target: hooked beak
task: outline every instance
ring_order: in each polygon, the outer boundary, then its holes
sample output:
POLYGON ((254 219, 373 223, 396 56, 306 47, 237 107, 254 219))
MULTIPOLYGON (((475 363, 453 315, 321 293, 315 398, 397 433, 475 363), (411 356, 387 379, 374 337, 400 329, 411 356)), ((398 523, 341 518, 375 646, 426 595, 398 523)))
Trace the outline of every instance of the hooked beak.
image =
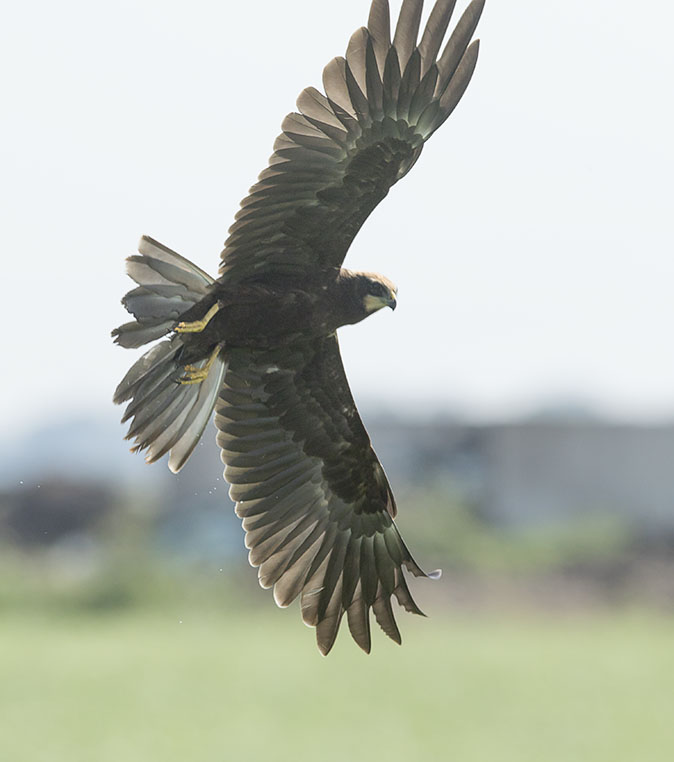
POLYGON ((391 308, 391 310, 395 310, 397 305, 396 294, 393 292, 391 292, 389 299, 387 302, 387 306, 391 308))

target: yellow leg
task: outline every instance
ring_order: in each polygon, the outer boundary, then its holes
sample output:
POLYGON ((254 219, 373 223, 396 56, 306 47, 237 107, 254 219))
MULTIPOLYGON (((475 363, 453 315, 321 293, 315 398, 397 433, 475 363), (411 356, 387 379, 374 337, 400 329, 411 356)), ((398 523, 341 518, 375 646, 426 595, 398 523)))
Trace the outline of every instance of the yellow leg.
POLYGON ((202 319, 191 322, 182 322, 178 323, 174 330, 178 333, 197 333, 203 331, 204 329, 220 308, 218 303, 216 302, 208 311, 202 319))
POLYGON ((180 378, 180 383, 184 385, 187 384, 194 384, 203 382, 207 378, 208 374, 220 351, 222 345, 217 345, 210 355, 205 365, 200 368, 194 365, 188 365, 184 366, 185 376, 180 378))

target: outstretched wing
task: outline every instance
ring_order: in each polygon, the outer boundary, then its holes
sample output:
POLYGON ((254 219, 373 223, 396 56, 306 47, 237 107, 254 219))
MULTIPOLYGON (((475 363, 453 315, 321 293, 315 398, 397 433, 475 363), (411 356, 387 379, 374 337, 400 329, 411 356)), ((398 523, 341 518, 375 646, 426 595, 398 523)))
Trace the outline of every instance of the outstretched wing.
POLYGON ((409 612, 421 613, 411 597, 403 575, 403 567, 416 576, 426 576, 411 557, 393 520, 396 510, 391 489, 354 404, 343 368, 335 335, 270 351, 235 349, 228 353, 229 366, 216 408, 216 425, 230 493, 243 524, 251 564, 258 567, 261 586, 274 588, 275 601, 285 607, 300 595, 303 621, 316 628, 318 646, 325 655, 333 645, 343 613, 347 613, 350 632, 360 647, 370 652, 370 607, 385 633, 399 643, 400 637, 391 606, 392 594, 409 612))
POLYGON ((240 280, 277 273, 285 275, 305 274, 307 270, 340 267, 359 228, 395 182, 407 173, 420 154, 423 144, 453 111, 470 81, 478 56, 478 40, 469 45, 485 1, 472 0, 438 57, 456 0, 437 0, 419 43, 417 43, 423 0, 404 0, 395 32, 391 43, 388 0, 373 0, 367 28, 363 27, 352 36, 345 58, 335 58, 324 70, 323 80, 326 96, 311 87, 302 92, 297 102, 299 113, 290 113, 285 119, 268 166, 242 203, 223 250, 220 274, 230 280, 240 280))

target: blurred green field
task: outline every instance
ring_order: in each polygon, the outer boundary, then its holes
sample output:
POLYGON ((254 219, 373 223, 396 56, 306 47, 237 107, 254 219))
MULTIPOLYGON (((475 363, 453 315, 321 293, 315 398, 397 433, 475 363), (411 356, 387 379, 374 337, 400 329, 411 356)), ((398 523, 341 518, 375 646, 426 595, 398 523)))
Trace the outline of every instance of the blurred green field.
POLYGON ((584 614, 571 617, 506 617, 493 613, 472 617, 422 619, 401 614, 404 643, 400 648, 375 632, 373 655, 362 655, 343 630, 332 654, 323 659, 315 648, 312 631, 302 626, 296 609, 272 610, 208 613, 195 608, 57 616, 5 611, 0 634, 0 759, 17 762, 146 762, 252 760, 341 762, 345 760, 456 760, 460 762, 632 762, 639 760, 670 762, 674 757, 674 620, 657 613, 584 614))

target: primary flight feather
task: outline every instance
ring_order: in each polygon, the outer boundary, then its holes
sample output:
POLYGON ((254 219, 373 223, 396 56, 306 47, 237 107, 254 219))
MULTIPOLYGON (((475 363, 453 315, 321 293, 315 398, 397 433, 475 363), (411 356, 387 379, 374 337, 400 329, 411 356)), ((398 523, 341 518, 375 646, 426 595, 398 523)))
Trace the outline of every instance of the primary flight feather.
POLYGON ((137 347, 163 338, 131 367, 114 394, 115 403, 128 402, 123 420, 131 422, 128 435, 150 463, 169 453, 169 468, 176 473, 191 455, 213 411, 231 496, 244 526, 251 565, 258 567, 261 586, 272 587, 277 605, 286 606, 299 596, 303 620, 315 628, 319 650, 326 655, 332 647, 344 612, 353 638, 364 651, 370 651, 370 609, 387 636, 401 642, 391 603, 392 596, 409 612, 421 613, 411 596, 402 570, 427 577, 411 556, 395 524, 396 506, 392 491, 355 406, 342 365, 336 333, 340 326, 357 323, 383 306, 396 307, 396 287, 380 274, 349 271, 341 267, 354 236, 378 203, 418 159, 424 143, 452 112, 465 91, 477 61, 478 41, 471 42, 485 0, 473 0, 442 47, 456 0, 437 0, 419 39, 422 0, 404 0, 392 38, 387 0, 373 0, 367 25, 352 35, 345 57, 331 60, 323 73, 324 94, 311 87, 299 94, 298 112, 287 115, 268 165, 242 203, 222 252, 219 277, 215 280, 186 259, 146 236, 141 239, 138 255, 128 258, 127 272, 138 285, 122 301, 135 319, 112 332, 123 347, 137 347))

